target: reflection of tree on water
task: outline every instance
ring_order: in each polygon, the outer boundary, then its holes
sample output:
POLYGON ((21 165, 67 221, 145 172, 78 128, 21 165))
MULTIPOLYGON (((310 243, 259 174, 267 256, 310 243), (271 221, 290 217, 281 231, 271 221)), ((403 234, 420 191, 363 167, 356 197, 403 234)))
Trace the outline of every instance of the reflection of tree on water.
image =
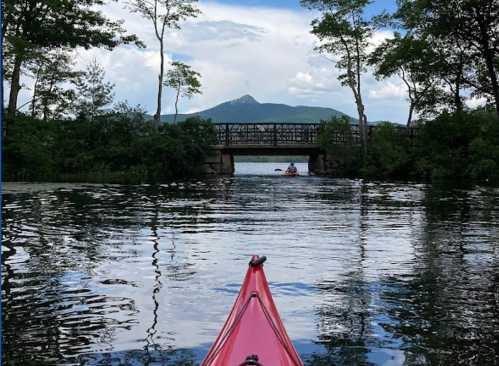
MULTIPOLYGON (((185 205, 161 206, 167 198, 179 196, 207 201, 219 195, 219 191, 202 185, 197 191, 183 193, 156 187, 134 187, 78 186, 69 190, 57 188, 26 193, 4 194, 3 244, 5 249, 2 254, 2 312, 3 358, 20 365, 66 362, 72 362, 83 353, 90 354, 94 348, 107 349, 119 328, 129 330, 137 319, 133 299, 121 297, 109 296, 105 286, 116 284, 126 285, 128 281, 112 278, 103 282, 96 271, 101 265, 138 255, 139 251, 133 243, 142 235, 141 229, 154 213, 152 226, 157 240, 153 243, 152 266, 155 272, 153 294, 153 319, 146 337, 152 354, 158 340, 160 319, 159 310, 161 273, 175 280, 189 279, 193 272, 191 265, 176 255, 175 240, 172 236, 171 263, 160 266, 160 229, 163 224, 171 224, 172 232, 176 224, 194 226, 205 207, 185 205), (154 207, 144 205, 144 197, 149 198, 160 197, 154 207), (170 222, 161 223, 160 209, 167 211, 166 217, 176 217, 170 222)), ((201 217, 200 224, 214 222, 213 217, 201 217)))
POLYGON ((1 359, 12 359, 15 351, 14 347, 15 343, 14 334, 14 329, 10 328, 14 325, 15 319, 8 309, 9 304, 12 304, 14 299, 13 294, 11 281, 14 279, 15 274, 11 266, 8 262, 10 257, 14 256, 16 253, 14 246, 12 246, 10 240, 2 240, 2 249, 1 256, 2 270, 1 274, 2 294, 2 325, 3 333, 2 342, 5 347, 0 347, 4 350, 0 356, 1 359))
POLYGON ((155 341, 155 338, 157 331, 159 302, 157 298, 162 287, 161 276, 162 274, 160 270, 159 261, 160 250, 159 249, 160 239, 158 233, 158 220, 159 208, 157 202, 157 195, 154 198, 154 212, 152 221, 149 228, 151 229, 153 238, 152 240, 153 244, 152 261, 151 263, 155 274, 154 277, 154 282, 152 294, 153 312, 152 323, 146 332, 145 344, 144 349, 148 358, 146 365, 149 365, 152 361, 151 349, 154 351, 159 348, 155 341))
MULTIPOLYGON (((17 208, 4 210, 2 246, 9 249, 2 252, 2 330, 3 336, 2 359, 17 365, 31 365, 65 363, 76 363, 79 353, 87 351, 95 344, 105 347, 113 336, 115 329, 129 327, 129 319, 119 321, 108 315, 118 311, 129 311, 134 308, 133 300, 125 298, 108 296, 96 291, 95 284, 90 278, 91 271, 103 258, 101 254, 108 229, 114 225, 97 220, 91 211, 83 215, 80 198, 84 195, 78 192, 49 191, 29 194, 3 195, 5 204, 14 204, 17 208)), ((83 206, 90 204, 94 200, 86 200, 83 206)))
POLYGON ((384 281, 381 297, 385 302, 388 318, 383 328, 401 340, 407 364, 432 364, 495 365, 499 364, 499 313, 498 308, 499 260, 497 256, 499 211, 489 211, 487 221, 483 221, 484 207, 488 206, 486 197, 482 196, 471 199, 466 192, 439 193, 434 191, 428 193, 426 204, 426 228, 422 230, 425 234, 418 249, 416 267, 410 279, 393 277, 384 281))
POLYGON ((165 366, 194 366, 195 364, 194 359, 196 358, 194 352, 191 350, 175 349, 177 350, 165 351, 160 350, 147 352, 143 350, 131 350, 119 352, 115 352, 91 354, 86 354, 80 358, 80 365, 100 365, 106 366, 110 365, 129 366, 144 366, 149 365, 154 366, 158 365, 165 366))
MULTIPOLYGON (((161 195, 155 190, 151 195, 153 215, 150 224, 150 229, 152 233, 152 241, 153 247, 151 264, 154 272, 154 276, 151 297, 153 305, 152 318, 151 324, 146 331, 145 345, 144 347, 145 355, 135 354, 142 359, 142 365, 149 365, 159 362, 170 365, 177 365, 176 357, 184 352, 165 351, 162 346, 157 342, 160 302, 159 303, 160 292, 163 286, 162 278, 163 274, 161 268, 164 267, 164 272, 168 278, 176 279, 182 276, 178 273, 183 271, 190 264, 186 263, 179 265, 161 263, 161 254, 160 247, 161 239, 159 232, 161 224, 160 219, 160 199, 161 195)), ((175 233, 172 227, 170 239, 171 246, 168 252, 170 255, 170 263, 176 262, 176 252, 175 233)), ((126 354, 127 357, 135 355, 134 351, 126 354)), ((190 363, 183 361, 182 365, 189 365, 190 363)))
POLYGON ((367 357, 369 344, 368 340, 370 333, 369 305, 371 301, 371 295, 369 289, 369 285, 366 281, 363 268, 366 257, 368 205, 366 198, 367 187, 362 183, 359 197, 358 258, 352 258, 352 263, 348 266, 354 270, 343 275, 345 280, 338 282, 325 282, 317 285, 324 298, 324 303, 319 310, 319 342, 328 350, 326 355, 314 355, 307 361, 307 365, 315 366, 328 365, 362 365, 369 364, 367 357))

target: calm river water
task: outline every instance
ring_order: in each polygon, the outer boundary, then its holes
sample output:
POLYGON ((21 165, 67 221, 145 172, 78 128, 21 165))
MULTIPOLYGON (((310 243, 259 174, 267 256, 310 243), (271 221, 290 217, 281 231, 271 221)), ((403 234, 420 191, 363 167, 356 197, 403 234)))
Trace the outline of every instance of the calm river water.
POLYGON ((9 365, 197 365, 218 333, 235 299, 252 253, 265 254, 269 258, 265 266, 273 295, 289 334, 307 365, 499 365, 499 189, 483 188, 447 190, 420 184, 370 183, 354 180, 309 177, 287 178, 274 174, 283 164, 240 164, 235 177, 174 183, 157 186, 135 186, 72 184, 5 184, 3 188, 2 299, 3 364, 9 365))

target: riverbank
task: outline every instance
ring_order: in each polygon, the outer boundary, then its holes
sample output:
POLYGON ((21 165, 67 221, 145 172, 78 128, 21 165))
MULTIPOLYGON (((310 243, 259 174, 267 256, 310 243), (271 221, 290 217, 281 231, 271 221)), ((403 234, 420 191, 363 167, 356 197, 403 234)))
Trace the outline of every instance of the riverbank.
MULTIPOLYGON (((140 183, 160 183, 187 177, 200 177, 207 173, 206 162, 212 154, 212 146, 215 142, 215 131, 210 121, 194 118, 175 125, 165 124, 156 127, 139 113, 108 113, 90 120, 43 121, 22 116, 6 124, 3 152, 3 181, 23 181, 113 183, 133 184, 140 183)), ((325 152, 320 174, 333 177, 378 180, 427 182, 469 186, 473 184, 499 186, 499 120, 495 114, 483 111, 465 113, 451 114, 444 113, 434 119, 420 123, 411 134, 404 133, 403 129, 388 123, 380 124, 372 130, 368 143, 366 159, 362 160, 360 146, 354 144, 350 121, 340 119, 323 123, 319 135, 319 142, 325 152)), ((237 156, 235 161, 306 161, 306 157, 301 156, 267 157, 237 156)))
POLYGON ((416 125, 412 134, 390 123, 382 123, 372 130, 372 134, 369 138, 365 160, 362 162, 360 146, 352 144, 353 137, 350 124, 345 120, 338 119, 323 124, 319 138, 321 146, 327 152, 325 174, 338 177, 376 179, 398 181, 439 182, 457 184, 499 185, 499 119, 495 113, 481 110, 451 114, 446 112, 431 120, 422 121, 416 125), (340 144, 335 143, 339 134, 346 141, 340 144))
POLYGON ((197 118, 192 118, 176 125, 166 124, 156 127, 138 114, 108 113, 90 120, 74 120, 44 121, 21 116, 6 124, 3 152, 3 176, 5 181, 87 182, 102 183, 127 183, 160 182, 178 178, 202 175, 203 163, 214 141, 214 131, 211 123, 197 118))

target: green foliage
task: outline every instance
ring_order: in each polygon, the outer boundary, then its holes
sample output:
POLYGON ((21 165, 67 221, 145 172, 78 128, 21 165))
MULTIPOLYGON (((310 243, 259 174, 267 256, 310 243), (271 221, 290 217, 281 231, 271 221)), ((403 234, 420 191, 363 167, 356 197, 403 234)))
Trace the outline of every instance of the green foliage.
POLYGON ((176 90, 178 95, 179 94, 182 96, 191 97, 195 94, 199 94, 202 92, 200 90, 201 84, 199 80, 200 74, 192 69, 189 65, 181 62, 172 62, 172 68, 168 71, 166 76, 165 85, 170 87, 176 90))
POLYGON ((97 46, 111 49, 122 43, 139 42, 136 36, 127 34, 119 21, 111 21, 94 7, 102 4, 102 0, 87 0, 83 1, 77 0, 32 0, 28 1, 6 0, 4 7, 4 28, 7 44, 15 48, 17 52, 30 49, 69 47, 73 48, 80 47, 88 48, 97 46))
POLYGON ((104 47, 108 49, 112 49, 121 44, 133 43, 143 46, 136 36, 127 34, 120 21, 113 21, 104 16, 97 7, 103 4, 103 0, 31 0, 27 1, 15 0, 4 0, 3 22, 4 56, 8 71, 5 75, 10 82, 8 117, 13 120, 17 110, 17 98, 21 88, 20 77, 29 62, 37 58, 42 53, 64 48, 73 49, 80 47, 87 49, 93 47, 104 47))
POLYGON ((174 89, 176 93, 175 106, 175 113, 173 123, 176 123, 176 119, 178 114, 178 107, 179 97, 184 96, 190 98, 196 94, 201 94, 201 84, 199 80, 200 73, 192 70, 190 66, 181 62, 172 62, 172 68, 167 73, 164 84, 174 89))
POLYGON ((343 71, 339 78, 343 85, 353 87, 359 82, 360 72, 364 71, 364 69, 367 59, 367 50, 369 43, 369 39, 373 30, 371 22, 366 19, 364 12, 365 7, 369 4, 370 0, 301 0, 302 5, 322 11, 322 17, 311 22, 313 27, 312 32, 321 42, 318 50, 322 52, 333 54, 338 60, 336 64, 339 70, 343 71))
POLYGON ((334 175, 341 176, 351 176, 356 174, 360 166, 360 151, 358 146, 354 144, 354 140, 351 122, 349 118, 342 116, 333 118, 329 121, 322 121, 318 138, 320 146, 328 153, 330 160, 335 162, 334 175))
POLYGON ((499 119, 494 112, 487 111, 476 111, 465 113, 443 113, 435 119, 422 123, 413 130, 387 123, 381 123, 373 128, 369 141, 367 158, 365 164, 361 165, 358 158, 358 145, 352 143, 351 136, 352 132, 351 127, 345 120, 336 119, 322 125, 319 140, 322 147, 329 154, 329 159, 339 161, 329 173, 335 175, 352 176, 381 179, 412 179, 422 181, 442 181, 461 184, 472 182, 495 185, 499 185, 499 119))
POLYGON ((368 156, 366 165, 363 169, 363 174, 369 177, 398 179, 402 178, 406 178, 410 176, 410 171, 409 167, 410 159, 410 150, 409 152, 410 143, 405 130, 390 123, 384 122, 376 126, 372 133, 368 147, 368 156))
MULTIPOLYGON (((153 118, 158 127, 161 118, 162 98, 162 91, 164 80, 164 63, 165 31, 175 29, 180 29, 181 22, 192 17, 196 17, 200 14, 200 10, 196 6, 197 0, 131 0, 128 5, 131 11, 140 15, 152 23, 155 37, 159 44, 159 53, 160 59, 158 81, 158 87, 156 112, 153 118)), ((177 103, 178 101, 178 93, 177 95, 177 103)))
POLYGON ((88 119, 92 119, 98 114, 102 113, 102 108, 112 102, 113 98, 113 94, 114 84, 104 81, 105 75, 104 69, 94 59, 87 67, 85 72, 80 77, 77 82, 78 100, 76 104, 76 111, 81 116, 88 119))
POLYGON ((366 71, 370 39, 373 32, 374 20, 365 15, 365 9, 371 0, 301 0, 302 5, 321 11, 321 17, 312 22, 312 34, 318 37, 320 43, 317 48, 320 52, 330 54, 335 60, 337 69, 341 71, 338 78, 343 85, 350 88, 357 108, 360 137, 362 148, 362 156, 365 160, 367 149, 367 118, 362 94, 361 79, 361 74, 366 71))
POLYGON ((430 115, 436 113, 438 95, 442 94, 442 90, 437 87, 439 83, 428 69, 437 67, 435 65, 438 59, 437 54, 426 40, 417 39, 407 34, 403 37, 399 34, 395 32, 395 37, 386 40, 375 49, 369 56, 369 63, 375 67, 375 74, 378 79, 386 78, 398 75, 404 83, 407 89, 408 100, 410 104, 407 125, 410 127, 414 109, 422 113, 426 113, 430 115))
POLYGON ((329 121, 322 121, 319 136, 319 144, 326 150, 332 152, 336 150, 339 152, 353 145, 353 137, 351 124, 349 119, 345 117, 334 117, 329 121))
MULTIPOLYGON (((393 15, 393 19, 396 25, 404 29, 406 35, 413 39, 424 40, 434 55, 433 61, 426 63, 426 67, 428 82, 436 82, 442 98, 437 101, 454 111, 461 111, 464 107, 462 102, 463 94, 474 96, 482 96, 488 99, 491 104, 495 104, 496 112, 499 116, 499 83, 498 79, 499 65, 497 61, 499 54, 499 34, 497 30, 499 26, 499 1, 454 0, 398 0, 398 10, 393 15), (463 93, 464 89, 469 89, 472 93, 463 93)), ((419 61, 424 61, 424 53, 419 61)), ((418 58, 417 54, 413 55, 418 58)))
POLYGON ((476 112, 451 114, 444 113, 435 119, 425 123, 418 133, 415 150, 415 168, 419 176, 436 180, 449 180, 455 182, 475 181, 492 184, 499 184, 499 175, 497 167, 499 166, 499 119, 494 113, 481 111, 476 112))
POLYGON ((173 178, 190 176, 200 174, 201 166, 213 143, 215 136, 212 124, 208 121, 192 118, 176 125, 163 125, 158 129, 150 121, 145 121, 142 114, 128 111, 127 113, 115 112, 98 116, 91 120, 66 120, 45 122, 25 117, 17 119, 8 125, 9 129, 4 147, 4 176, 7 180, 96 181, 127 183, 166 181, 173 178))
POLYGON ((8 180, 10 175, 17 180, 46 180, 55 173, 54 168, 54 147, 57 136, 57 127, 55 122, 44 122, 38 121, 34 124, 32 119, 27 117, 19 116, 15 123, 8 123, 8 133, 3 142, 3 177, 8 180))
POLYGON ((29 68, 34 78, 33 94, 30 102, 31 108, 31 116, 45 120, 52 119, 59 119, 63 117, 67 117, 72 110, 73 102, 75 98, 75 90, 64 86, 64 84, 75 83, 81 73, 73 70, 73 61, 71 55, 65 50, 60 49, 55 51, 41 53, 29 64, 29 68))

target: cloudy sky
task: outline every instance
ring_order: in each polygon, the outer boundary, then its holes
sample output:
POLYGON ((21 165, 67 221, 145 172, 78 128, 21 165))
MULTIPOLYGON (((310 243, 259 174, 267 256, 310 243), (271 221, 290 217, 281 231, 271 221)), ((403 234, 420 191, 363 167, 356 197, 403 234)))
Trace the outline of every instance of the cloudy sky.
MULTIPOLYGON (((298 0, 228 0, 206 1, 200 0, 199 4, 202 14, 198 18, 184 22, 180 31, 170 32, 167 36, 167 59, 184 61, 202 74, 202 95, 183 101, 180 107, 181 112, 191 112, 207 108, 248 93, 261 102, 267 102, 331 107, 355 116, 355 107, 350 90, 341 86, 336 78, 338 73, 333 63, 313 50, 316 39, 310 33, 310 23, 317 14, 301 7, 298 0)), ((158 46, 150 23, 127 9, 125 0, 106 5, 102 11, 111 18, 124 20, 124 25, 129 31, 138 35, 147 45, 146 50, 130 46, 119 48, 111 52, 98 49, 78 52, 77 58, 78 67, 83 67, 94 57, 104 66, 107 78, 116 85, 115 100, 125 100, 134 105, 139 104, 152 113, 155 109, 156 87, 159 62, 158 46)), ((373 120, 387 120, 405 122, 407 114, 407 105, 404 86, 397 78, 379 82, 367 72, 363 77, 368 119, 373 120)), ((371 5, 367 12, 375 13, 384 9, 393 10, 395 0, 378 0, 371 5)), ((164 113, 173 111, 173 95, 168 91, 163 102, 164 113)), ((388 32, 379 32, 372 37, 375 43, 390 35, 388 32)))

